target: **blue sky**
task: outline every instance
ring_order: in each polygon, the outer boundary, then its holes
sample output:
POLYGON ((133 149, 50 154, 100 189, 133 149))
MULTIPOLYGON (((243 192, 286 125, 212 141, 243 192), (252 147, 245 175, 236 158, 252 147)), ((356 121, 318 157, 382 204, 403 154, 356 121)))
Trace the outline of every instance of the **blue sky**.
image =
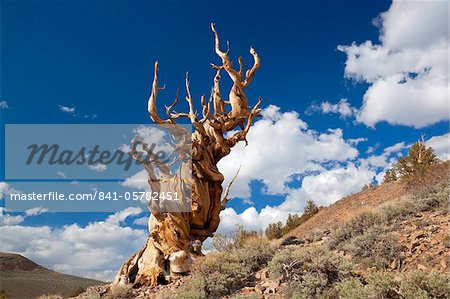
MULTIPOLYGON (((252 45, 261 57, 262 66, 248 90, 247 96, 252 104, 261 95, 265 113, 253 135, 249 136, 249 148, 240 147, 221 165, 225 176, 229 178, 244 158, 251 160, 260 150, 275 161, 267 163, 268 173, 250 163, 234 191, 235 198, 223 216, 222 232, 228 232, 237 222, 256 230, 264 227, 250 224, 257 216, 262 226, 273 220, 284 220, 288 212, 301 212, 306 199, 312 198, 322 204, 332 203, 341 196, 359 190, 363 184, 376 181, 388 166, 424 133, 441 158, 448 158, 448 97, 448 83, 440 85, 442 78, 448 78, 448 72, 438 67, 446 64, 439 58, 443 50, 448 49, 448 8, 447 2, 404 4, 387 1, 182 1, 1 1, 1 125, 16 123, 23 124, 43 123, 140 124, 150 123, 146 107, 152 79, 154 60, 160 61, 160 82, 168 87, 159 96, 160 108, 172 101, 176 88, 183 87, 185 71, 189 71, 193 95, 196 99, 210 91, 214 72, 208 64, 219 61, 213 50, 213 37, 209 24, 215 22, 223 43, 229 39, 233 59, 242 54, 247 67, 252 64, 248 49, 252 45), (409 19, 400 24, 397 15, 401 10, 411 17, 416 11, 420 13, 415 23, 409 19), (290 149, 278 151, 276 157, 270 154, 275 142, 290 149), (291 142, 283 142, 283 135, 291 142)), ((57 247, 58 233, 68 237, 67 225, 76 225, 80 232, 88 230, 88 225, 108 224, 105 213, 47 213, 41 211, 9 223, 11 232, 14 224, 19 239, 26 236, 18 227, 49 228, 57 247)), ((43 253, 30 256, 60 271, 101 278, 109 276, 114 271, 101 264, 73 270, 63 259, 53 259, 43 253)), ((145 226, 133 224, 133 220, 142 217, 147 213, 133 210, 117 225, 125 238, 143 238, 145 226), (128 224, 132 227, 131 233, 122 228, 128 224)), ((25 253, 33 252, 33 247, 18 247, 11 243, 0 249, 25 253)), ((131 254, 134 249, 120 248, 116 256, 131 254)), ((24 215, 2 211, 2 217, 24 215)), ((1 167, 0 180, 4 181, 5 170, 1 167)), ((231 86, 223 80, 223 91, 231 86)))

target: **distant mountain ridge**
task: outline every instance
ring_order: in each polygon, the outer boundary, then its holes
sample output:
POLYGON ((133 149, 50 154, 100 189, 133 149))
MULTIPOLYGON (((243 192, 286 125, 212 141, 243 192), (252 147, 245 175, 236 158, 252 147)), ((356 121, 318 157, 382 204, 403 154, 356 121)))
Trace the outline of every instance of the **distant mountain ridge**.
POLYGON ((58 294, 66 298, 77 295, 89 286, 104 284, 104 282, 60 273, 43 267, 28 259, 18 254, 1 252, 0 255, 0 291, 4 291, 7 299, 31 299, 46 294, 58 294))

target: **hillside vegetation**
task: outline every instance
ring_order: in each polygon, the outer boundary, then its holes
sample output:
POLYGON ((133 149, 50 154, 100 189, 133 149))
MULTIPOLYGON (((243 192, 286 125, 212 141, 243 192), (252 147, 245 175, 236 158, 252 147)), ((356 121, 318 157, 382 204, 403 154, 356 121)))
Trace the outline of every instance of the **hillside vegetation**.
POLYGON ((104 295, 99 295, 101 288, 92 289, 78 298, 264 298, 339 298, 348 299, 371 298, 450 298, 450 217, 449 213, 450 179, 450 162, 440 162, 432 155, 426 154, 432 159, 424 160, 421 152, 433 153, 425 147, 415 146, 408 156, 404 158, 389 171, 383 184, 376 186, 366 186, 361 192, 346 197, 328 207, 313 209, 313 213, 306 212, 296 217, 292 216, 286 225, 276 224, 277 235, 270 241, 267 237, 240 229, 225 243, 223 239, 216 242, 218 251, 198 258, 190 275, 174 280, 167 285, 159 286, 155 289, 108 288, 101 291, 104 295), (415 163, 418 158, 427 166, 415 163), (401 173, 402 167, 411 171, 401 173))
POLYGON ((77 295, 85 291, 87 287, 95 285, 103 284, 103 282, 60 273, 47 269, 18 254, 4 253, 0 253, 0 299, 29 299, 38 297, 47 294, 56 294, 55 298, 66 298, 77 295))

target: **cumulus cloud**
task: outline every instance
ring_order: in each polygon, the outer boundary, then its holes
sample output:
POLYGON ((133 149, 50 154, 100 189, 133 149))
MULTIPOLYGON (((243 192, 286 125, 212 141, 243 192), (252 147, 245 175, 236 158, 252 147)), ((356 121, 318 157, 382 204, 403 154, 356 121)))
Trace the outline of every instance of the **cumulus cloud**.
POLYGON ((120 184, 126 187, 134 188, 135 189, 145 191, 151 191, 151 189, 148 183, 148 174, 145 170, 141 170, 135 174, 129 177, 128 177, 122 182, 120 184))
POLYGON ((266 206, 259 212, 253 207, 248 208, 239 214, 232 208, 226 208, 220 215, 221 220, 218 231, 220 233, 231 234, 239 224, 249 230, 260 231, 264 231, 269 224, 280 221, 284 223, 289 214, 295 214, 302 213, 307 200, 312 200, 319 205, 328 205, 351 193, 358 192, 366 184, 371 182, 375 176, 376 171, 365 167, 357 167, 353 163, 349 163, 346 167, 332 169, 324 171, 316 175, 310 175, 303 178, 301 187, 296 189, 288 189, 285 201, 281 204, 277 206, 266 206))
MULTIPOLYGON (((143 211, 139 208, 131 207, 111 215, 104 220, 90 223, 84 227, 77 224, 68 225, 61 228, 54 228, 47 226, 35 227, 18 225, 21 221, 10 220, 0 227, 0 251, 15 252, 23 255, 42 265, 61 272, 95 278, 106 281, 111 280, 119 267, 130 255, 138 250, 145 242, 147 235, 147 231, 123 226, 124 222, 128 217, 135 216, 143 211)), ((3 208, 0 208, 0 213, 4 214, 3 208)), ((28 214, 34 214, 30 210, 28 214)))
POLYGON ((7 101, 3 100, 1 101, 0 102, 0 110, 8 109, 9 107, 7 101))
POLYGON ((409 126, 420 128, 445 120, 449 120, 448 87, 448 1, 404 1, 394 0, 389 10, 381 14, 377 20, 380 26, 380 36, 381 44, 373 44, 370 40, 359 44, 355 43, 345 46, 339 46, 338 49, 346 54, 345 77, 369 83, 369 87, 365 92, 363 105, 357 113, 357 120, 371 127, 382 121, 392 124, 409 126))
POLYGON ((446 134, 432 137, 425 142, 427 146, 432 147, 440 160, 449 160, 450 158, 450 133, 446 134))
POLYGON ((290 211, 285 211, 275 207, 266 206, 259 212, 253 207, 248 208, 239 215, 233 208, 227 208, 221 212, 220 217, 221 221, 217 232, 222 234, 229 235, 235 231, 237 225, 241 226, 248 230, 261 231, 263 230, 271 223, 280 221, 284 223, 287 218, 290 211))
POLYGON ((291 181, 293 176, 309 171, 318 171, 323 169, 322 163, 333 161, 344 161, 356 158, 358 154, 357 149, 344 140, 342 129, 331 129, 323 134, 307 128, 307 124, 299 118, 298 113, 293 111, 281 113, 279 107, 271 105, 262 111, 262 119, 258 120, 249 132, 247 138, 249 142, 248 147, 241 143, 235 146, 232 152, 218 163, 218 167, 227 179, 232 178, 241 164, 242 166, 238 178, 234 183, 231 192, 232 197, 250 198, 250 181, 259 180, 265 184, 267 192, 271 194, 284 194, 288 191, 286 184, 291 181))
POLYGON ((317 204, 326 206, 334 202, 351 193, 359 192, 364 185, 372 182, 376 172, 366 167, 358 167, 352 163, 350 163, 346 166, 332 169, 324 171, 316 175, 307 176, 303 179, 301 188, 292 191, 288 196, 286 200, 281 206, 283 208, 290 207, 292 210, 298 203, 298 199, 302 199, 303 204, 308 199, 312 200, 317 204))
POLYGON ((284 222, 290 213, 301 213, 307 200, 311 199, 320 204, 329 204, 350 193, 360 190, 362 186, 373 179, 375 172, 366 168, 356 166, 353 162, 358 156, 358 152, 354 145, 366 139, 362 138, 354 139, 348 141, 344 140, 342 129, 330 129, 323 133, 309 129, 306 123, 302 121, 297 112, 281 112, 279 107, 271 105, 262 111, 262 118, 255 123, 247 137, 249 143, 246 147, 242 144, 238 144, 231 153, 220 161, 219 168, 228 181, 233 176, 241 164, 242 166, 238 177, 232 186, 230 193, 232 197, 249 198, 251 194, 250 183, 254 180, 260 180, 264 185, 264 193, 286 195, 286 200, 279 206, 267 206, 258 212, 253 206, 239 214, 233 208, 228 208, 222 211, 219 232, 224 233, 231 233, 237 225, 241 225, 248 229, 259 231, 265 229, 269 223, 280 221, 284 222), (302 181, 300 188, 290 188, 288 184, 297 179, 302 181))

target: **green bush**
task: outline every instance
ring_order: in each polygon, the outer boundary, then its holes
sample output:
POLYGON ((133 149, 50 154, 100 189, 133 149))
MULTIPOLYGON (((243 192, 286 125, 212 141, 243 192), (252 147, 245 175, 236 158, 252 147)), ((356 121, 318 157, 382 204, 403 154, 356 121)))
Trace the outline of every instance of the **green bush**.
POLYGON ((346 299, 374 298, 381 299, 388 298, 392 298, 392 292, 397 286, 394 275, 388 272, 380 271, 368 275, 364 284, 362 283, 360 279, 354 278, 350 278, 339 283, 335 287, 339 294, 339 298, 346 299))
POLYGON ((276 254, 270 262, 268 267, 270 274, 273 278, 281 276, 282 280, 290 283, 287 292, 292 298, 303 298, 316 297, 327 292, 332 288, 333 284, 340 281, 345 278, 350 276, 354 267, 351 263, 341 256, 334 254, 322 247, 311 247, 309 248, 301 248, 294 250, 290 249, 286 249, 276 254))
POLYGON ((438 189, 433 192, 428 192, 425 194, 420 194, 416 195, 416 210, 421 212, 432 211, 439 211, 439 210, 447 212, 448 210, 448 200, 450 196, 450 186, 447 184, 446 186, 442 186, 438 189))
POLYGON ((176 291, 178 292, 169 298, 187 299, 216 298, 232 294, 235 291, 245 286, 246 283, 253 273, 265 267, 274 254, 274 250, 268 241, 262 238, 253 236, 244 241, 239 248, 235 248, 229 251, 219 252, 209 254, 193 268, 192 278, 176 291))
POLYGON ((323 230, 315 229, 305 234, 304 239, 308 242, 310 243, 315 242, 322 240, 324 235, 324 231, 323 230))
POLYGON ((418 299, 425 299, 432 298, 439 299, 450 298, 450 280, 448 276, 434 272, 430 274, 418 271, 405 273, 401 279, 396 279, 392 273, 383 271, 379 271, 371 274, 366 277, 364 282, 357 278, 349 278, 339 283, 337 283, 335 287, 341 299, 380 298, 378 299, 391 298, 418 299))
POLYGON ((377 212, 384 218, 384 222, 388 223, 392 223, 394 221, 399 221, 407 219, 417 212, 416 209, 416 202, 410 197, 404 197, 397 201, 392 203, 390 202, 379 207, 377 212))
POLYGON ((242 225, 237 225, 235 230, 231 236, 227 236, 220 234, 215 234, 213 240, 213 245, 216 250, 221 251, 228 251, 236 249, 241 248, 247 239, 258 236, 258 233, 255 231, 248 231, 244 229, 242 225))
POLYGON ((339 246, 339 248, 347 253, 350 253, 357 261, 365 266, 375 266, 379 268, 387 268, 392 260, 396 259, 400 259, 400 245, 395 235, 388 232, 387 227, 376 225, 366 229, 361 235, 356 236, 346 243, 339 246))
POLYGON ((331 249, 338 248, 342 243, 347 241, 354 237, 358 236, 363 234, 365 230, 373 226, 384 222, 385 221, 381 215, 375 213, 369 212, 363 212, 352 219, 339 228, 334 230, 328 244, 331 249))
POLYGON ((239 294, 235 295, 230 298, 232 299, 257 299, 261 298, 255 293, 252 293, 250 294, 245 295, 239 294))
POLYGON ((159 298, 168 299, 173 299, 171 298, 180 299, 204 299, 208 297, 205 291, 205 282, 203 278, 198 276, 192 278, 188 280, 185 284, 178 288, 175 294, 164 294, 163 296, 159 296, 159 298))
POLYGON ((337 283, 335 287, 339 294, 339 298, 344 299, 356 299, 367 298, 367 295, 364 287, 359 278, 351 277, 346 279, 341 282, 337 283))
POLYGON ((447 275, 445 275, 435 272, 429 274, 419 271, 414 271, 407 273, 403 276, 400 287, 400 292, 405 299, 428 298, 434 298, 439 299, 450 298, 450 277, 447 275))

